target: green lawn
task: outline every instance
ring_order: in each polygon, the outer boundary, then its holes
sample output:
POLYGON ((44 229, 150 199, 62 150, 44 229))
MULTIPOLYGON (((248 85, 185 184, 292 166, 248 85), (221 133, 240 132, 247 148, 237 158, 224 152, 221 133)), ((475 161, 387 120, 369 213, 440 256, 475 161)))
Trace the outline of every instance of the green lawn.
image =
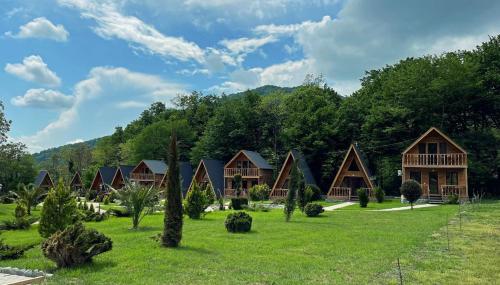
MULTIPOLYGON (((8 220, 13 220, 14 218, 14 211, 16 207, 15 203, 11 204, 0 204, 0 222, 8 220)), ((37 206, 35 210, 32 207, 31 214, 34 217, 39 217, 40 215, 41 206, 37 206)))
MULTIPOLYGON (((421 269, 438 270, 433 264, 437 262, 443 262, 442 258, 426 263, 428 258, 416 254, 428 248, 427 242, 443 229, 446 223, 446 215, 451 217, 457 213, 458 206, 445 205, 438 207, 418 209, 412 211, 380 212, 368 211, 356 205, 346 211, 329 212, 318 218, 307 218, 297 211, 291 222, 286 223, 280 209, 269 212, 250 212, 254 220, 251 234, 230 234, 225 231, 224 220, 229 211, 208 214, 204 220, 194 221, 186 218, 181 249, 163 249, 152 237, 161 232, 163 215, 157 214, 145 218, 139 231, 130 230, 131 221, 127 218, 112 218, 104 222, 87 224, 112 237, 114 250, 96 257, 93 264, 73 269, 57 270, 53 263, 44 258, 39 247, 32 249, 22 259, 0 262, 0 266, 11 266, 42 269, 56 274, 49 281, 54 284, 257 284, 355 284, 378 283, 385 284, 397 281, 396 258, 401 258, 406 278, 414 278, 421 269), (413 266, 415 273, 410 273, 409 263, 413 266)), ((2 236, 8 244, 20 244, 41 241, 35 227, 30 230, 3 232, 2 236)), ((421 283, 448 283, 436 272, 421 276, 421 283)), ((497 236, 489 245, 498 251, 498 218, 500 211, 500 203, 495 203, 493 207, 495 211, 497 236)), ((498 254, 489 263, 498 264, 498 254)), ((467 222, 472 222, 476 219, 471 214, 467 222)))

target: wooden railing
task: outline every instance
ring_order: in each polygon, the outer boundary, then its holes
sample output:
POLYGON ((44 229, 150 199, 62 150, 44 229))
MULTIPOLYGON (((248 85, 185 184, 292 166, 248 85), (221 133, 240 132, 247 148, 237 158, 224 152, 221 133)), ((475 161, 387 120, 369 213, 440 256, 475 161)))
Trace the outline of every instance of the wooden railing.
POLYGON ((338 199, 345 199, 349 200, 351 196, 351 188, 347 187, 332 187, 328 195, 329 198, 338 199))
MULTIPOLYGON (((233 197, 237 197, 235 189, 226 189, 228 188, 224 189, 224 197, 230 198, 233 197)), ((242 197, 247 197, 247 193, 248 191, 244 189, 242 189, 239 196, 242 197)))
POLYGON ((132 173, 130 174, 130 178, 131 180, 148 181, 153 181, 155 180, 155 176, 154 174, 138 173, 132 173))
POLYGON ((441 193, 443 197, 443 198, 447 198, 450 195, 455 194, 459 196, 457 197, 463 198, 467 198, 468 196, 468 194, 465 186, 457 185, 442 185, 441 188, 441 193))
POLYGON ((288 190, 289 189, 274 189, 274 190, 271 195, 271 198, 283 198, 287 196, 288 190))
POLYGON ((467 155, 462 153, 450 153, 448 154, 405 154, 403 158, 403 162, 404 166, 444 166, 467 167, 467 155))
POLYGON ((243 177, 255 177, 259 176, 259 169, 257 168, 225 168, 224 171, 224 176, 227 177, 232 177, 237 174, 239 174, 243 177))

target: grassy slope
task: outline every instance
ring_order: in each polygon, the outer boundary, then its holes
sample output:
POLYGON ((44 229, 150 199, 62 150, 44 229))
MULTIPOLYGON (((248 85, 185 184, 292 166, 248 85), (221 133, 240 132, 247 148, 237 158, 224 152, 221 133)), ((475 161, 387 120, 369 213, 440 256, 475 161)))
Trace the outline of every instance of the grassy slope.
MULTIPOLYGON (((223 221, 228 212, 218 212, 210 214, 204 220, 194 221, 186 219, 182 247, 178 249, 163 249, 151 237, 162 231, 162 214, 145 217, 139 232, 130 230, 130 218, 113 218, 105 222, 88 224, 113 238, 114 249, 95 258, 94 264, 73 269, 57 270, 51 281, 57 285, 79 280, 78 284, 163 284, 167 283, 184 284, 271 284, 299 284, 366 283, 390 270, 398 256, 408 256, 434 232, 445 224, 444 215, 456 212, 456 206, 443 206, 412 211, 390 212, 376 212, 359 210, 330 212, 319 218, 307 218, 299 213, 295 214, 291 223, 285 223, 281 209, 266 213, 250 213, 254 218, 253 231, 248 234, 228 234, 224 228, 223 221)), ((18 260, 0 262, 0 266, 12 266, 34 268, 55 271, 54 264, 42 257, 39 246, 29 251, 26 256, 18 260)), ((40 240, 35 227, 28 231, 6 232, 2 234, 8 243, 15 244, 28 243, 40 240)))

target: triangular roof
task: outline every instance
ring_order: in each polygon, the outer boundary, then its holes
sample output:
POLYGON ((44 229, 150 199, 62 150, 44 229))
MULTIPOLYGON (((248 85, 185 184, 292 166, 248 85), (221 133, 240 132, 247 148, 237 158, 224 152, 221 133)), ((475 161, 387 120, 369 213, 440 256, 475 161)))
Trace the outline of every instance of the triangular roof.
POLYGON ((241 150, 224 166, 226 167, 230 164, 242 153, 258 168, 261 169, 273 169, 273 167, 258 153, 253 151, 245 150, 241 150))
MULTIPOLYGON (((209 181, 217 198, 223 195, 224 189, 224 164, 222 161, 209 159, 202 159, 198 165, 194 177, 195 177, 198 172, 203 168, 205 169, 209 181)), ((189 187, 190 189, 194 182, 195 182, 193 178, 189 187)))
POLYGON ((111 185, 113 178, 117 170, 115 167, 111 167, 103 166, 104 167, 100 167, 98 171, 99 171, 104 184, 106 184, 111 185))
POLYGON ((126 181, 129 179, 130 175, 130 174, 135 167, 136 166, 124 165, 119 165, 119 167, 117 167, 114 175, 112 179, 111 185, 113 185, 118 176, 119 172, 120 173, 123 180, 126 181))
POLYGON ((374 188, 374 186, 370 178, 371 174, 368 167, 368 162, 365 156, 360 150, 357 145, 353 144, 351 144, 337 173, 330 187, 330 191, 333 186, 334 186, 338 179, 342 171, 346 165, 348 159, 353 153, 354 155, 354 159, 357 159, 358 162, 361 167, 361 171, 363 172, 367 179, 370 188, 374 188))
POLYGON ((53 182, 47 170, 41 170, 35 179, 34 183, 35 187, 40 187, 45 179, 47 177, 50 182, 50 186, 51 184, 53 187, 53 182))
POLYGON ((82 181, 80 173, 77 170, 74 175, 70 183, 71 186, 75 184, 82 184, 82 181))
POLYGON ((131 172, 134 172, 140 165, 144 163, 151 171, 154 174, 162 174, 166 173, 167 168, 167 164, 163 161, 159 160, 143 160, 136 166, 135 166, 131 172))
POLYGON ((430 129, 423 134, 414 142, 407 148, 403 151, 403 154, 407 153, 407 152, 415 146, 422 140, 426 137, 432 132, 434 131, 444 138, 447 142, 454 146, 461 151, 466 154, 468 153, 462 148, 462 147, 457 144, 450 138, 445 134, 438 129, 434 127, 431 127, 430 129))
MULTIPOLYGON (((278 175, 277 179, 276 179, 272 189, 276 189, 278 183, 280 182, 283 175, 290 175, 284 172, 286 166, 290 163, 297 162, 297 166, 302 173, 304 177, 304 181, 306 185, 313 185, 317 186, 316 181, 303 155, 299 151, 295 150, 290 150, 287 156, 278 175)), ((271 195, 272 197, 272 192, 271 195)))
MULTIPOLYGON (((181 182, 181 190, 184 197, 191 183, 193 175, 193 170, 191 164, 188 162, 179 162, 179 171, 181 182)), ((168 171, 165 171, 162 179, 160 185, 162 185, 166 186, 167 172, 168 171)))

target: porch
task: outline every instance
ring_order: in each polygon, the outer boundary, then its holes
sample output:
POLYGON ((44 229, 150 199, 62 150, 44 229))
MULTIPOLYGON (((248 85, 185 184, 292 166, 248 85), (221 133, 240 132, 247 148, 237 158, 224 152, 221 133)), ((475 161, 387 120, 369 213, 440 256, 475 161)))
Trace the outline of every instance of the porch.
POLYGON ((368 193, 369 199, 374 201, 375 197, 374 192, 372 188, 358 188, 356 189, 348 187, 332 187, 329 193, 328 194, 328 198, 333 200, 348 201, 357 201, 358 199, 357 189, 365 189, 368 193))

